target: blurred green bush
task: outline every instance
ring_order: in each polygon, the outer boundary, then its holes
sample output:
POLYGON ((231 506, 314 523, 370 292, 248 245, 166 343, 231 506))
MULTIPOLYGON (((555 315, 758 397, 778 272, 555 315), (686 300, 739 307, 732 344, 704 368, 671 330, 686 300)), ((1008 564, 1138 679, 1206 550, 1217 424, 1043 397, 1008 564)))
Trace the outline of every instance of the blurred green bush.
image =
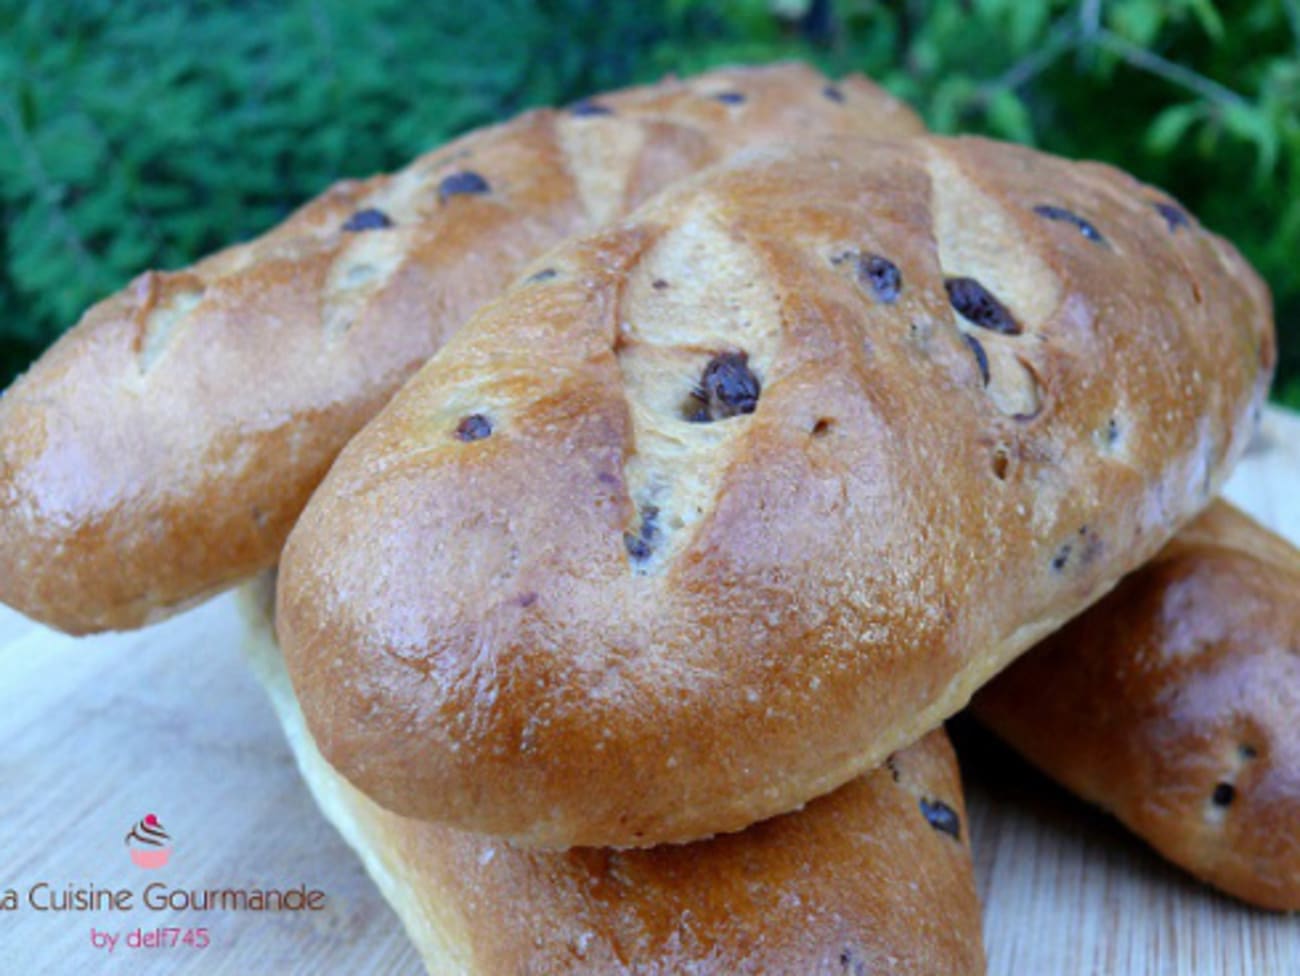
POLYGON ((457 132, 539 104, 565 102, 596 89, 726 62, 805 57, 834 72, 863 70, 918 106, 936 130, 986 132, 1066 154, 1110 160, 1175 193, 1209 225, 1239 244, 1273 285, 1284 354, 1275 395, 1300 408, 1300 0, 1085 0, 1081 2, 1006 0, 642 0, 635 2, 484 0, 471 4, 423 4, 385 0, 288 0, 284 2, 185 0, 0 0, 0 378, 5 383, 90 304, 147 266, 177 267, 225 243, 255 235, 340 176, 385 170, 457 132))

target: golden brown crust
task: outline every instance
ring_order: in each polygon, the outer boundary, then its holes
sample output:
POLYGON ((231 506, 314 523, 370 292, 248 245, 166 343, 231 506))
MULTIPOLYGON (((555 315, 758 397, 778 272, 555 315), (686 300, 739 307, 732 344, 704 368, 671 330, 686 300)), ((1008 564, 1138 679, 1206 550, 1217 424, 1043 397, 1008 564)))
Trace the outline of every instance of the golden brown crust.
MULTIPOLYGON (((1167 199, 1118 172, 981 140, 921 139, 894 144, 853 141, 757 154, 677 186, 624 222, 552 252, 553 280, 520 283, 481 311, 345 450, 295 528, 281 561, 280 633, 298 696, 321 752, 352 782, 389 809, 546 847, 648 845, 739 829, 834 789, 938 724, 1009 660, 1098 598, 1206 503, 1243 444, 1274 356, 1267 291, 1233 249, 1193 224, 1171 228, 1156 207, 1167 199), (687 419, 708 404, 709 369, 726 353, 745 354, 762 387, 755 412, 707 423, 687 419), (1023 332, 1008 336, 958 319, 944 284, 959 277, 979 280, 1011 310, 1023 332), (1073 223, 1034 212, 1042 204, 1065 207, 1095 225, 1093 241, 1073 223), (457 426, 477 413, 491 420, 491 436, 465 441, 457 426)), ((745 374, 733 365, 733 406, 740 403, 745 374)), ((993 326, 995 312, 966 303, 967 312, 993 326)))
POLYGON ((607 112, 542 110, 459 139, 391 176, 340 183, 257 241, 227 249, 180 273, 149 272, 94 308, 0 399, 0 599, 37 619, 73 633, 138 626, 274 563, 297 514, 341 446, 476 307, 511 280, 523 264, 568 235, 618 215, 663 185, 748 145, 839 130, 899 135, 920 131, 920 121, 906 107, 859 77, 840 83, 841 101, 826 97, 826 79, 807 67, 792 64, 756 69, 723 69, 699 77, 611 94, 597 100, 607 112), (360 211, 380 210, 393 226, 350 232, 340 228, 360 211), (444 179, 466 171, 482 177, 489 193, 462 176, 458 194, 444 179), (719 90, 744 93, 740 105, 717 100, 719 90))
POLYGON ((1300 910, 1300 694, 1300 552, 1222 501, 1186 527, 1155 559, 1127 577, 1097 606, 1053 635, 978 693, 972 706, 979 717, 1033 763, 1082 797, 1107 809, 1174 862, 1217 887, 1254 904, 1278 910, 1300 910))
POLYGON ((306 732, 262 607, 250 599, 249 658, 270 692, 300 766, 322 809, 361 856, 434 974, 603 973, 794 974, 955 976, 984 973, 979 910, 969 853, 965 811, 955 755, 941 730, 895 755, 888 766, 855 780, 800 811, 728 836, 688 846, 629 852, 589 849, 558 853, 523 852, 499 841, 389 814, 350 786, 322 760, 306 732))

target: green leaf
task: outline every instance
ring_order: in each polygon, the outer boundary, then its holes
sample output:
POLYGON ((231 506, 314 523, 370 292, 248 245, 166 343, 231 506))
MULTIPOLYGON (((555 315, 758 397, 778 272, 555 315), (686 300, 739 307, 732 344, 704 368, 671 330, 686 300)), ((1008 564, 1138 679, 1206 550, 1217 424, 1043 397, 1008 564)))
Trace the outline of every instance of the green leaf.
POLYGON ((1189 6, 1200 25, 1205 32, 1212 40, 1217 42, 1223 39, 1224 30, 1222 21, 1214 5, 1212 0, 1187 0, 1189 6))
POLYGON ((1026 2, 1020 0, 1010 7, 1010 40, 1012 48, 1018 54, 1033 49, 1035 42, 1041 43, 1051 10, 1051 4, 1044 2, 1026 2))
POLYGON ((1151 46, 1164 23, 1165 14, 1163 4, 1157 0, 1124 0, 1107 6, 1106 21, 1116 33, 1144 49, 1151 46))
POLYGON ((972 103, 977 89, 975 82, 967 77, 956 75, 941 81, 934 90, 930 99, 926 120, 930 127, 939 132, 948 133, 957 131, 962 117, 972 103))
POLYGON ((998 92, 990 99, 986 110, 989 123, 994 134, 1013 141, 1031 144, 1034 140, 1033 125, 1028 111, 1022 100, 1012 91, 1004 89, 998 92))
POLYGON ((1204 106, 1197 101, 1168 107, 1157 116, 1148 129, 1145 138, 1145 144, 1148 150, 1157 155, 1168 155, 1182 139, 1184 135, 1192 124, 1203 119, 1205 112, 1204 106))
POLYGON ((1257 153, 1257 177, 1261 179, 1269 174, 1276 165, 1279 146, 1278 135, 1266 116, 1258 107, 1247 104, 1229 104, 1223 109, 1222 119, 1225 130, 1236 137, 1253 145, 1257 153))

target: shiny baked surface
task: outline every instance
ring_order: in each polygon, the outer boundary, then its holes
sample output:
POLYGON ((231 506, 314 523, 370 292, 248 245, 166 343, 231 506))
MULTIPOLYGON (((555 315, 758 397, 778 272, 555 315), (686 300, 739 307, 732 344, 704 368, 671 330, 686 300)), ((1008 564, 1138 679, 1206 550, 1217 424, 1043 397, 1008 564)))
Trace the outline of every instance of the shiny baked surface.
POLYGON ((956 757, 942 730, 890 757, 888 764, 793 813, 730 835, 692 844, 631 851, 588 849, 554 853, 521 850, 499 840, 390 814, 353 788, 320 757, 303 722, 271 631, 265 581, 240 591, 246 629, 244 650, 271 698, 301 771, 323 812, 362 858, 433 974, 603 973, 800 973, 851 976, 880 973, 917 976, 984 974, 979 907, 970 860, 969 829, 956 757))
POLYGON ((553 251, 467 325, 344 450, 291 536, 281 564, 280 638, 307 722, 328 761, 388 809, 546 847, 646 845, 739 829, 832 790, 936 726, 1007 662, 1093 602, 1209 501, 1246 441, 1275 359, 1268 294, 1243 259, 1158 192, 1115 170, 982 140, 924 138, 897 144, 848 139, 750 155, 672 188, 627 219, 553 251))
POLYGON ((1300 551, 1222 501, 1190 523, 1158 556, 1126 578, 1093 609, 1047 639, 979 693, 972 704, 977 715, 1033 763, 1077 793, 1107 809, 1167 857, 1203 879, 1247 901, 1272 909, 1300 910, 1300 551))

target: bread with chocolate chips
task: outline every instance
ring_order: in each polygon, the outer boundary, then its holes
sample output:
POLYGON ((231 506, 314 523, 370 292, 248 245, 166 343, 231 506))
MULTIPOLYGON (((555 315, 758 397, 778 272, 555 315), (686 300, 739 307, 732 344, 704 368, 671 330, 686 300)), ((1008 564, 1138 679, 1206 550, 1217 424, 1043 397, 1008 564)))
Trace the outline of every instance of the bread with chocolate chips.
POLYGON ((1103 595, 1209 502, 1246 441, 1275 359, 1267 290, 1232 247, 1188 218, 1172 226, 1168 196, 1104 165, 1071 162, 990 140, 925 138, 889 143, 850 138, 755 152, 677 185, 629 216, 546 255, 547 280, 522 280, 479 312, 345 449, 295 527, 281 561, 280 627, 287 663, 310 730, 328 762, 385 808, 542 847, 645 846, 741 829, 834 790, 938 725, 1000 668, 1103 595), (469 416, 487 436, 458 436, 469 416))

